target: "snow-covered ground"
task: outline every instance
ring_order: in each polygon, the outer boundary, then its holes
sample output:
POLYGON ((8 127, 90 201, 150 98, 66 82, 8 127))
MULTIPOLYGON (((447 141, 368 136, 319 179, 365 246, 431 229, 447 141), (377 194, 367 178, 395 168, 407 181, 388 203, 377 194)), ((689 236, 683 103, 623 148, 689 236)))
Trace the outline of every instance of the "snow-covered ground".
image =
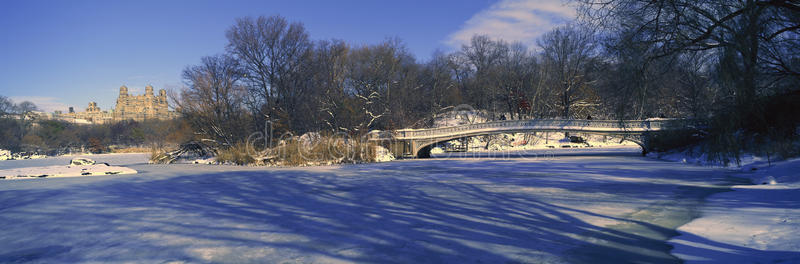
POLYGON ((759 185, 733 185, 733 191, 712 195, 702 210, 702 216, 683 226, 678 229, 681 234, 669 241, 675 246, 673 254, 687 260, 687 263, 800 263, 800 159, 779 162, 770 166, 763 159, 749 158, 747 164, 743 171, 735 175, 749 180, 759 185))
MULTIPOLYGON (((667 239, 677 234, 673 229, 691 220, 706 195, 725 190, 718 185, 728 182, 728 171, 641 158, 638 148, 611 149, 555 149, 549 156, 526 152, 510 158, 450 158, 322 167, 276 168, 186 164, 148 165, 143 154, 91 157, 97 161, 132 167, 140 174, 0 182, 0 262, 68 263, 81 262, 124 262, 329 263, 352 262, 389 263, 519 263, 680 262, 669 253, 667 239)), ((46 159, 24 165, 43 166, 46 159)))

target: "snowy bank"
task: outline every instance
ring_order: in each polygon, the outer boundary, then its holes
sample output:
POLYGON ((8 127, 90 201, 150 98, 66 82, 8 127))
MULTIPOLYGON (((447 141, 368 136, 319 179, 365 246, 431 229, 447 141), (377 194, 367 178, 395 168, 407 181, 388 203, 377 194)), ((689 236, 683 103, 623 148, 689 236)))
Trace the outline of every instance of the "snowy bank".
POLYGON ((765 166, 768 162, 768 159, 750 154, 743 154, 740 158, 739 163, 733 162, 726 164, 719 161, 710 160, 707 154, 703 153, 699 147, 692 148, 678 151, 660 152, 651 152, 647 154, 648 157, 663 160, 695 165, 732 169, 735 170, 749 170, 756 166, 765 166))
POLYGON ((117 166, 112 166, 106 163, 98 164, 89 159, 83 158, 78 158, 70 161, 69 165, 64 166, 58 165, 52 166, 26 167, 0 170, 0 179, 26 179, 52 177, 71 177, 94 176, 125 174, 134 174, 138 171, 129 168, 117 166))
POLYGON ((755 185, 737 185, 732 187, 733 191, 713 195, 708 199, 700 217, 678 228, 681 235, 669 240, 674 247, 672 254, 690 263, 800 263, 800 158, 776 163, 766 168, 766 162, 754 162, 740 173, 734 175, 751 180, 755 185))

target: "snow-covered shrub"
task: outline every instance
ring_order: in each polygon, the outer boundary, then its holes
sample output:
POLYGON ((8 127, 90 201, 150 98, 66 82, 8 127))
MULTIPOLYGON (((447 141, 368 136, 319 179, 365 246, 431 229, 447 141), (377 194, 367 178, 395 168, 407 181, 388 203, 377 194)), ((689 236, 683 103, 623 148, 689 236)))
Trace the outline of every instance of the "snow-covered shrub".
POLYGON ((430 153, 433 154, 440 154, 444 153, 444 150, 442 148, 438 147, 435 147, 431 149, 430 153))
POLYGON ((0 160, 7 160, 12 158, 12 155, 10 151, 8 150, 0 149, 0 160))
POLYGON ((460 105, 441 113, 437 113, 432 120, 432 124, 431 127, 445 127, 487 122, 489 119, 489 114, 484 111, 477 110, 467 105, 460 105))
POLYGON ((189 141, 181 144, 177 149, 171 150, 160 148, 153 148, 151 151, 150 163, 159 164, 169 164, 181 159, 207 157, 216 156, 217 150, 201 142, 195 141, 189 141))
POLYGON ((396 159, 394 155, 387 149, 381 146, 375 146, 375 161, 378 162, 386 162, 391 161, 396 159))
POLYGON ((172 161, 169 156, 167 150, 160 148, 155 148, 151 149, 151 154, 149 159, 149 163, 156 164, 168 164, 172 162, 172 161))
POLYGON ((192 162, 194 164, 208 164, 208 165, 212 164, 216 164, 218 163, 216 159, 217 158, 205 158, 207 159, 199 158, 201 159, 197 159, 192 162))

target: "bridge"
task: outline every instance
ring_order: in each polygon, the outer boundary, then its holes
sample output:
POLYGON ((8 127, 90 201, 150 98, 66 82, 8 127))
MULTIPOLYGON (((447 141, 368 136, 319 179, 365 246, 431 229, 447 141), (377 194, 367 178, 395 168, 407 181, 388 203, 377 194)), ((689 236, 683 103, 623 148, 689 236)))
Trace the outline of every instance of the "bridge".
POLYGON ((425 129, 405 129, 390 131, 373 131, 369 133, 368 139, 373 142, 378 142, 383 145, 391 145, 395 155, 424 158, 430 157, 430 151, 433 145, 455 139, 477 136, 507 133, 553 132, 571 132, 599 134, 617 136, 625 140, 633 142, 641 146, 644 154, 648 150, 647 139, 648 134, 674 130, 699 129, 705 126, 695 120, 687 119, 620 120, 590 120, 568 119, 531 119, 529 120, 508 120, 425 129))

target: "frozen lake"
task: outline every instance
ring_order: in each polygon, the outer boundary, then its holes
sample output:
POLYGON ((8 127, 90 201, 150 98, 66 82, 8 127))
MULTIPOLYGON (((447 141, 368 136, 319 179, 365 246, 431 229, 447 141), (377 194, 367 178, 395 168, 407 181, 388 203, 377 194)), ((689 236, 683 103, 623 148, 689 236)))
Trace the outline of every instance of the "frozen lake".
MULTIPOLYGON (((271 168, 201 165, 146 165, 147 154, 93 155, 93 160, 131 167, 140 174, 70 178, 48 178, 0 182, 0 262, 142 262, 327 263, 350 262, 385 263, 600 263, 640 262, 678 263, 665 240, 678 234, 673 230, 696 216, 705 196, 726 190, 732 179, 722 170, 642 158, 638 148, 535 151, 497 157, 484 153, 479 157, 397 161, 387 163, 305 168, 271 168)), ((0 162, 0 168, 66 164, 70 157, 0 162)))

